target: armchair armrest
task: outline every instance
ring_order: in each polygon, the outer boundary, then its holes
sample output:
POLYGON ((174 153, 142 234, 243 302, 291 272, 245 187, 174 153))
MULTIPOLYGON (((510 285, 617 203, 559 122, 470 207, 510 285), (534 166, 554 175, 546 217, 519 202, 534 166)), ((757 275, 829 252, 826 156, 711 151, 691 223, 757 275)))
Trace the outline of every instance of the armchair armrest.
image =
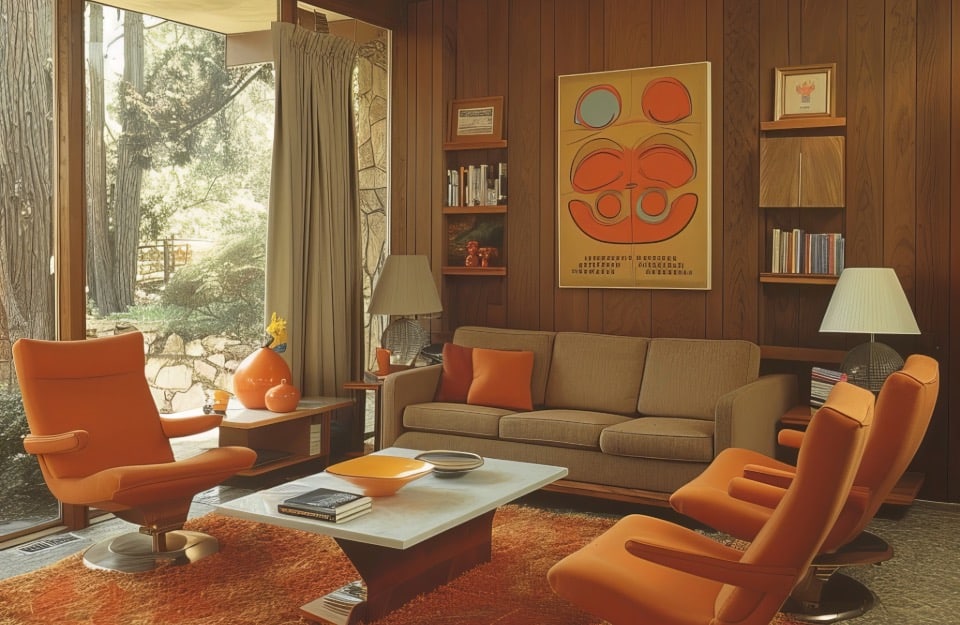
POLYGON ((220 425, 223 418, 220 414, 212 413, 178 417, 173 417, 162 415, 160 417, 161 424, 164 434, 168 438, 176 438, 200 433, 214 428, 220 425))
POLYGON ((442 370, 442 365, 438 364, 404 370, 389 374, 383 380, 381 396, 381 422, 380 427, 381 447, 389 447, 403 431, 403 412, 407 405, 429 402, 434 398, 442 370))
POLYGON ((805 432, 799 430, 785 429, 778 432, 778 442, 781 446, 799 449, 802 444, 804 438, 805 432))
POLYGON ((66 453, 80 450, 86 447, 89 440, 89 433, 84 430, 75 430, 59 434, 43 435, 26 434, 23 442, 25 451, 33 455, 42 455, 66 453))
POLYGON ((779 504, 786 490, 769 484, 742 477, 735 477, 728 483, 728 494, 735 499, 760 506, 764 508, 768 508, 771 513, 779 504))
POLYGON ((635 537, 627 540, 624 546, 629 553, 644 560, 669 567, 699 577, 754 590, 768 592, 792 586, 796 579, 797 571, 788 567, 768 566, 741 563, 742 552, 729 548, 727 552, 711 548, 709 552, 697 548, 697 538, 679 545, 656 541, 656 538, 635 537))
POLYGON ((791 471, 787 471, 756 464, 747 464, 743 470, 743 477, 753 481, 762 483, 777 487, 781 489, 785 489, 789 487, 795 477, 795 473, 791 471))
POLYGON ((775 456, 776 428, 780 418, 797 403, 797 378, 791 374, 774 374, 764 376, 722 396, 718 401, 715 412, 715 454, 729 447, 736 447, 750 449, 771 457, 775 456))

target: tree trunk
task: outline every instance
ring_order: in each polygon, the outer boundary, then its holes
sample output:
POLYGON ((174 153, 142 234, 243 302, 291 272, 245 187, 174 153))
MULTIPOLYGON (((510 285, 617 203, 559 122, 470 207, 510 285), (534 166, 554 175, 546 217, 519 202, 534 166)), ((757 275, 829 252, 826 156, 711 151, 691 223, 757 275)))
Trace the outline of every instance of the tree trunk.
MULTIPOLYGON (((144 87, 144 32, 142 15, 127 10, 124 15, 124 87, 127 91, 124 99, 127 109, 123 115, 123 127, 118 140, 117 157, 117 177, 113 203, 115 212, 115 262, 117 277, 119 309, 124 311, 133 304, 135 294, 141 208, 140 203, 143 172, 142 159, 143 125, 141 113, 131 111, 131 106, 138 106, 144 87)), ((101 310, 102 315, 116 311, 101 310)))
POLYGON ((8 355, 10 344, 19 337, 54 338, 54 283, 51 267, 53 250, 51 162, 53 94, 50 59, 52 55, 51 8, 48 0, 3 0, 0 23, 0 145, 4 146, 0 152, 0 304, 4 309, 0 316, 0 360, 8 355))
POLYGON ((87 226, 87 277, 89 292, 101 314, 120 311, 115 267, 109 222, 106 176, 104 81, 103 5, 89 3, 87 55, 88 97, 89 107, 86 126, 87 226))

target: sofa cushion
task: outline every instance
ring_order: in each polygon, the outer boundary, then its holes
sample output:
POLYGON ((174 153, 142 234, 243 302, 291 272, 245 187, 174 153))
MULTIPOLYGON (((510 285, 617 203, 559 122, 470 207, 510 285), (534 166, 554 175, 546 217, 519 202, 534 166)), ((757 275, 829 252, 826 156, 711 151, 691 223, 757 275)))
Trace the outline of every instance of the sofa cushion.
POLYGON ((631 416, 635 416, 647 347, 649 340, 644 338, 572 332, 560 332, 555 337, 553 351, 544 404, 547 408, 562 408, 608 412, 631 416))
POLYGON ((532 410, 533 406, 530 389, 534 355, 529 351, 512 351, 475 348, 473 352, 473 380, 467 393, 467 403, 517 410, 532 410))
POLYGON ((505 329, 471 326, 461 326, 455 331, 452 342, 462 346, 509 350, 525 350, 534 352, 534 367, 531 379, 531 394, 534 405, 538 406, 543 405, 547 377, 552 357, 552 351, 555 332, 505 329))
POLYGON ((406 429, 466 435, 476 437, 497 438, 499 433, 499 419, 511 411, 485 406, 472 406, 467 404, 436 402, 413 404, 406 407, 403 413, 403 424, 406 429))
POLYGON ((637 411, 644 415, 687 417, 713 420, 716 403, 721 396, 757 379, 759 371, 760 349, 755 343, 738 340, 670 339, 657 338, 651 340, 648 346, 637 411))
POLYGON ((529 412, 519 412, 504 416, 500 419, 499 432, 501 439, 529 443, 543 444, 553 446, 581 448, 598 450, 601 432, 608 426, 631 420, 630 418, 603 412, 572 410, 560 410, 548 409, 529 412))
POLYGON ((472 348, 447 343, 443 345, 442 356, 443 360, 441 377, 435 397, 435 401, 446 402, 455 402, 466 403, 469 389, 473 379, 472 348))
POLYGON ((605 428, 600 436, 600 448, 605 453, 622 456, 700 462, 710 462, 714 456, 713 432, 714 424, 710 421, 690 418, 640 417, 605 428))

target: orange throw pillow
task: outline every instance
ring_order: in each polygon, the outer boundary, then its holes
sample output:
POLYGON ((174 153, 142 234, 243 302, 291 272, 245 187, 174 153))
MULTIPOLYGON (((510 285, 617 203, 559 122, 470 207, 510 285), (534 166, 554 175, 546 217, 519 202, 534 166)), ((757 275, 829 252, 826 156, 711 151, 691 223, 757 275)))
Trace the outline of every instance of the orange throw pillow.
POLYGON ((472 348, 449 343, 445 343, 442 352, 442 372, 439 386, 435 396, 435 401, 463 403, 467 401, 468 391, 473 380, 472 348))
POLYGON ((467 395, 467 403, 516 410, 532 410, 531 382, 534 360, 533 351, 510 351, 475 348, 472 355, 473 373, 473 380, 467 395))

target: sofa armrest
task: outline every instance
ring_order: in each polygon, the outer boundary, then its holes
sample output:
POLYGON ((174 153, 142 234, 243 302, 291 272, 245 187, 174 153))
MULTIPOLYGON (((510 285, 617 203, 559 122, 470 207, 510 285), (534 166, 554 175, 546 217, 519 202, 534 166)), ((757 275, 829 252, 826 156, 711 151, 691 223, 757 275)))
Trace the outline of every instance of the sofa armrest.
POLYGON ((408 405, 429 402, 434 398, 442 370, 441 364, 408 369, 389 374, 384 378, 381 396, 381 421, 379 427, 381 447, 390 447, 403 430, 403 412, 408 405))
POLYGON ((797 403, 797 378, 791 374, 773 374, 764 376, 722 396, 717 404, 715 415, 714 453, 718 454, 724 449, 731 447, 750 449, 771 457, 775 456, 776 431, 780 418, 797 403))

